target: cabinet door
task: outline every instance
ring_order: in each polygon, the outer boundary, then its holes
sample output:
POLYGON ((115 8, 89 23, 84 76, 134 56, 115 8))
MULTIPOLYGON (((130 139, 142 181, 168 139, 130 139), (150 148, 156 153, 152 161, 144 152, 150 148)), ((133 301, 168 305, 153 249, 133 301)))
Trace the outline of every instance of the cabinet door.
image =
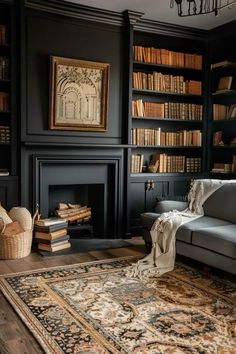
POLYGON ((17 177, 0 177, 0 201, 2 206, 8 210, 12 207, 18 205, 18 181, 17 177))
POLYGON ((130 230, 132 234, 137 235, 141 234, 140 215, 145 212, 154 212, 157 201, 168 199, 169 200, 182 200, 186 199, 191 179, 190 177, 173 177, 161 176, 157 177, 153 173, 153 179, 148 176, 147 179, 138 180, 138 177, 130 183, 130 230))

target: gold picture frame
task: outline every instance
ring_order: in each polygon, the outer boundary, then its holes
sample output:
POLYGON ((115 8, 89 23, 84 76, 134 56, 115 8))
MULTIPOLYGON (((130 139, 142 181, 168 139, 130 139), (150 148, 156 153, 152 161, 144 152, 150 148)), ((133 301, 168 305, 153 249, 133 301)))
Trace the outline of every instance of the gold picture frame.
POLYGON ((110 65, 106 63, 95 62, 82 60, 51 56, 50 59, 50 106, 49 129, 54 130, 89 131, 107 131, 108 92, 109 76, 110 65))

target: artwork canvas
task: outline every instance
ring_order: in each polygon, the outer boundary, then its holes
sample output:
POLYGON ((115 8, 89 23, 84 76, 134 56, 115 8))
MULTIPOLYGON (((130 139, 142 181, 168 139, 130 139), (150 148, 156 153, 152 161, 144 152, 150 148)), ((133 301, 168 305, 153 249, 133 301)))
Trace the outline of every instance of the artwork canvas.
POLYGON ((50 104, 49 129, 62 130, 93 131, 107 131, 108 87, 110 65, 107 63, 101 63, 82 60, 66 58, 51 56, 50 104))

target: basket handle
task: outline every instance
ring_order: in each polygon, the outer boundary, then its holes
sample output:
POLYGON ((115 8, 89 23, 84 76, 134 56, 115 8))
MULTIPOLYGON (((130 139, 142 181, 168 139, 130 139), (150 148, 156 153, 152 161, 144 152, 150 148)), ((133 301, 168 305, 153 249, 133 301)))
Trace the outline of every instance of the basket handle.
POLYGON ((40 218, 39 210, 39 206, 37 203, 36 208, 36 209, 32 219, 33 219, 32 222, 33 226, 34 224, 35 220, 39 220, 40 218))

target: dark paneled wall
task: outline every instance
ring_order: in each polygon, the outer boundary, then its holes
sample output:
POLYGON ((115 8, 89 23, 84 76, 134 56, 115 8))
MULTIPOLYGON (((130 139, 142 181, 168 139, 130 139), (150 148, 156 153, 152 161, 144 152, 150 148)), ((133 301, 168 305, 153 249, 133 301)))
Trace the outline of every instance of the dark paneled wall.
POLYGON ((62 16, 42 13, 39 11, 29 9, 26 11, 25 26, 25 59, 23 63, 25 67, 23 74, 26 80, 26 94, 24 100, 26 110, 26 114, 22 118, 25 122, 26 130, 22 131, 22 141, 37 141, 89 143, 120 143, 122 125, 122 117, 121 94, 123 65, 124 55, 122 52, 122 35, 119 27, 91 22, 87 22, 77 19, 72 19, 62 16), (48 130, 49 108, 49 82, 50 78, 49 67, 49 61, 50 55, 100 62, 110 63, 109 103, 108 110, 108 132, 70 132, 54 131, 48 130))

